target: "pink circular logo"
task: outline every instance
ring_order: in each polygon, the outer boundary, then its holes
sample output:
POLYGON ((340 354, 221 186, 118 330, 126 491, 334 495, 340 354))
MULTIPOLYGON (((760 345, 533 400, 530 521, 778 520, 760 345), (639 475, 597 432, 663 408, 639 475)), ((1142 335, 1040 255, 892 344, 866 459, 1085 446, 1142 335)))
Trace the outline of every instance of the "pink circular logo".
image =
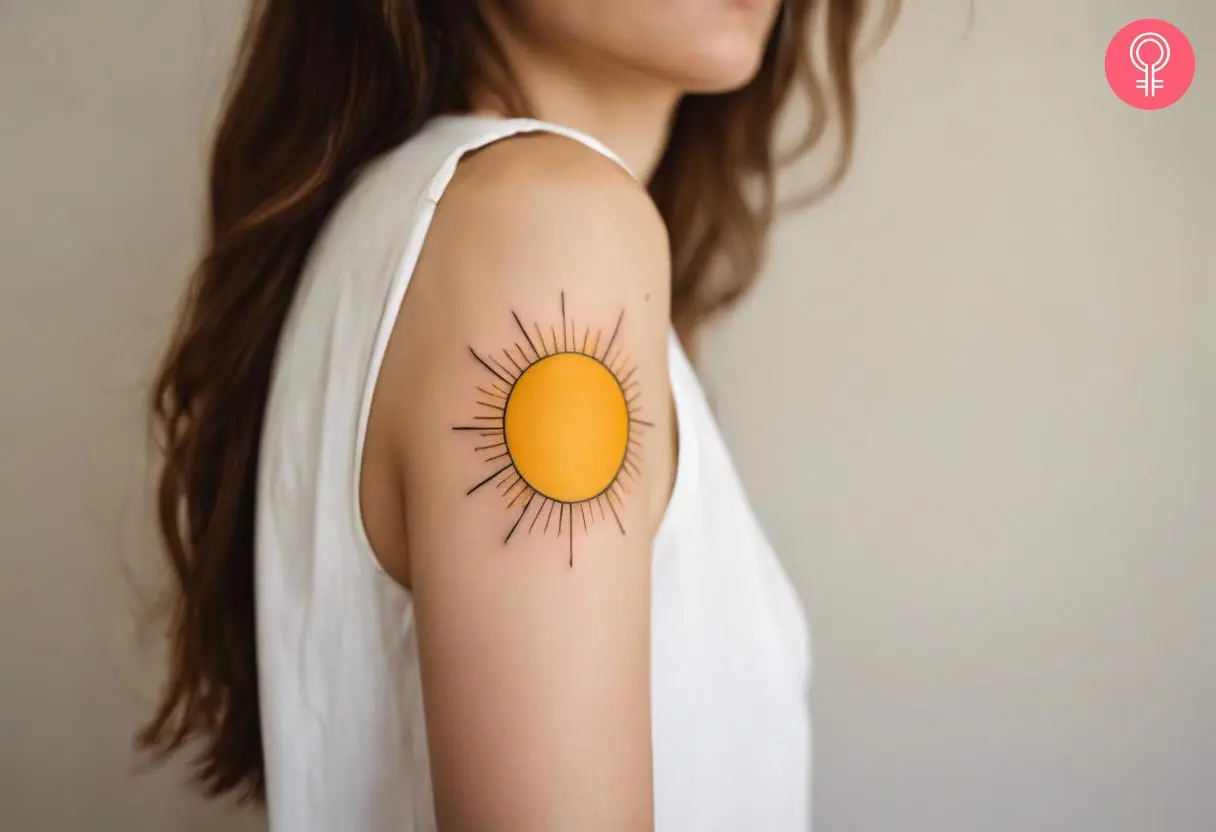
POLYGON ((1195 55, 1189 40, 1179 29, 1165 21, 1157 19, 1141 19, 1126 25, 1114 36, 1107 49, 1105 59, 1105 73, 1111 88, 1122 101, 1136 108, 1148 110, 1162 109, 1176 103, 1189 88, 1195 74, 1195 55))

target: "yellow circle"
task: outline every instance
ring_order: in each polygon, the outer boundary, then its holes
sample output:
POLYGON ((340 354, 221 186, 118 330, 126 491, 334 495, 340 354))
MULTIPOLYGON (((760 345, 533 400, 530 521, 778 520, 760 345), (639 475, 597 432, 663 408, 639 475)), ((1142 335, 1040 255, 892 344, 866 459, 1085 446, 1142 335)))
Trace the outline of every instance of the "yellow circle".
POLYGON ((578 353, 560 353, 544 358, 529 366, 515 382, 509 394, 504 418, 507 449, 518 473, 533 490, 555 501, 574 503, 593 498, 613 484, 623 462, 629 437, 629 410, 624 393, 614 374, 597 359, 578 353))

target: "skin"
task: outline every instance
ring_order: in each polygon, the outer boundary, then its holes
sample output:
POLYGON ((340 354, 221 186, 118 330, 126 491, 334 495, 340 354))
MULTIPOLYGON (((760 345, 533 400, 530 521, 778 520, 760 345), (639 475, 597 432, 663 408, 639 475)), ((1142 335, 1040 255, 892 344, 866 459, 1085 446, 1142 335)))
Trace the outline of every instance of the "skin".
MULTIPOLYGON (((776 0, 500 0, 482 3, 484 13, 502 44, 524 91, 542 119, 573 127, 595 136, 617 152, 644 181, 666 145, 666 129, 675 106, 684 94, 725 92, 746 85, 757 72, 780 6, 776 0)), ((487 110, 497 109, 492 99, 482 102, 487 110)))
MULTIPOLYGON (((667 232, 643 185, 606 158, 562 136, 529 134, 497 143, 464 159, 438 208, 382 367, 369 424, 361 486, 363 518, 376 553, 388 573, 413 592, 437 817, 444 832, 637 831, 653 830, 649 657, 650 548, 672 487, 677 447, 667 367, 670 279, 667 232), (576 321, 609 331, 624 309, 618 344, 636 370, 645 427, 643 461, 619 504, 620 527, 611 516, 574 536, 520 532, 503 543, 518 514, 491 486, 466 493, 489 472, 470 435, 452 431, 474 412, 478 387, 496 381, 468 350, 500 351, 522 341, 512 311, 527 321, 560 325, 560 297, 576 321)), ((681 94, 737 88, 755 74, 775 13, 775 3, 711 0, 508 0, 485 10, 540 118, 582 129, 610 145, 644 179, 663 151, 666 126, 681 94)), ((494 113, 494 99, 483 95, 478 109, 494 113)))

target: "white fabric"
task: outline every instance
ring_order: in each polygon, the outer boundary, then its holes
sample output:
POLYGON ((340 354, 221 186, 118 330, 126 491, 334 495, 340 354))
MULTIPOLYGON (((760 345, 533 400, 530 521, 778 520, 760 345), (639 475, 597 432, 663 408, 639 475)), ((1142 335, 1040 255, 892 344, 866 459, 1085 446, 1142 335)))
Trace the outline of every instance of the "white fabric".
MULTIPOLYGON (((335 213, 314 248, 283 334, 265 418, 257 495, 256 590, 260 700, 271 828, 277 832, 434 832, 435 825, 411 595, 382 571, 367 540, 358 505, 360 461, 370 402, 385 347, 437 204, 462 154, 511 135, 531 131, 557 131, 612 156, 600 143, 573 131, 534 121, 441 116, 397 150, 370 166, 335 213)), ((675 487, 653 547, 652 708, 656 827, 659 832, 805 832, 809 827, 808 643, 803 613, 790 584, 754 518, 693 371, 674 335, 670 339, 670 369, 680 441, 675 487)))

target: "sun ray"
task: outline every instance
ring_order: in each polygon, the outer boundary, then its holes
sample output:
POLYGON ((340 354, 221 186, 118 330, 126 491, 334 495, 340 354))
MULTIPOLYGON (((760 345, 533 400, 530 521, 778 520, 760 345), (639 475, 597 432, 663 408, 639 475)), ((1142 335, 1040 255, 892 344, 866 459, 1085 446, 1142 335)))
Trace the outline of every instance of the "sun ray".
POLYGON ((492 356, 488 356, 488 359, 495 364, 495 366, 510 378, 512 383, 518 380, 518 376, 514 375, 500 362, 492 356))
POLYGON ((560 293, 560 296, 563 332, 562 335, 562 351, 566 352, 566 313, 564 291, 560 293))
POLYGON ((544 351, 544 357, 547 357, 552 354, 548 351, 548 348, 544 341, 543 335, 539 327, 539 325, 534 322, 534 327, 542 348, 544 351))
POLYGON ((588 532, 587 518, 586 507, 586 503, 580 503, 579 505, 580 513, 582 517, 584 532, 588 532))
POLYGON ((537 510, 529 527, 529 535, 532 532, 541 514, 544 510, 546 503, 551 502, 542 495, 542 501, 537 510))
POLYGON ((610 509, 616 521, 622 535, 626 533, 622 522, 616 508, 612 503, 611 500, 607 500, 610 509))
POLYGON ((583 342, 582 346, 580 351, 584 354, 587 354, 587 345, 590 334, 590 327, 589 324, 586 330, 585 330, 583 342))
POLYGON ((550 498, 548 512, 547 512, 545 524, 543 529, 543 533, 547 533, 549 527, 554 505, 556 505, 556 502, 550 498))
POLYGON ((566 505, 565 503, 559 503, 559 512, 557 531, 558 536, 562 535, 561 534, 563 521, 566 505))
POLYGON ((509 386, 512 385, 512 380, 502 375, 489 365, 471 346, 469 350, 476 360, 494 375, 509 386))
MULTIPOLYGON (((502 495, 504 499, 511 497, 513 491, 522 484, 525 487, 519 491, 518 494, 526 493, 529 487, 526 481, 521 478, 504 491, 502 495)), ((508 503, 508 507, 513 504, 514 503, 508 503)))
POLYGON ((635 364, 628 372, 627 374, 621 377, 620 381, 622 385, 622 390, 630 381, 637 368, 635 364))
POLYGON ((533 363, 531 359, 529 359, 522 347, 517 343, 513 346, 515 346, 525 364, 525 366, 529 366, 533 363))
POLYGON ((512 311, 512 315, 518 327, 531 347, 538 360, 540 360, 542 356, 531 339, 525 327, 516 313, 512 311))
POLYGON ((503 350, 504 353, 510 362, 517 372, 517 373, 522 374, 524 370, 515 360, 508 350, 503 350))
POLYGON ((479 386, 476 389, 480 392, 492 398, 500 398, 506 400, 506 394, 491 391, 479 386))
POLYGON ((518 527, 520 523, 526 514, 537 493, 533 491, 524 505, 519 515, 512 526, 504 541, 504 545, 508 542, 518 527))
POLYGON ((499 411, 505 412, 505 407, 502 405, 492 403, 479 400, 476 403, 476 404, 499 411))
POLYGON ((604 358, 606 359, 611 350, 620 331, 623 320, 624 312, 624 308, 620 312, 612 335, 605 350, 604 358))
POLYGON ((508 505, 507 507, 510 508, 514 507, 525 495, 532 495, 528 497, 529 503, 531 499, 536 493, 533 489, 525 487, 526 488, 518 492, 508 505))
POLYGON ((513 467, 512 465, 508 464, 476 484, 466 492, 466 496, 470 495, 497 477, 505 471, 513 467))
POLYGON ((492 450, 501 447, 505 447, 506 445, 505 441, 501 441, 490 445, 485 445, 479 446, 474 448, 475 451, 492 450))
POLYGON ((630 420, 631 423, 642 425, 648 427, 654 427, 654 423, 652 422, 631 417, 630 420))

